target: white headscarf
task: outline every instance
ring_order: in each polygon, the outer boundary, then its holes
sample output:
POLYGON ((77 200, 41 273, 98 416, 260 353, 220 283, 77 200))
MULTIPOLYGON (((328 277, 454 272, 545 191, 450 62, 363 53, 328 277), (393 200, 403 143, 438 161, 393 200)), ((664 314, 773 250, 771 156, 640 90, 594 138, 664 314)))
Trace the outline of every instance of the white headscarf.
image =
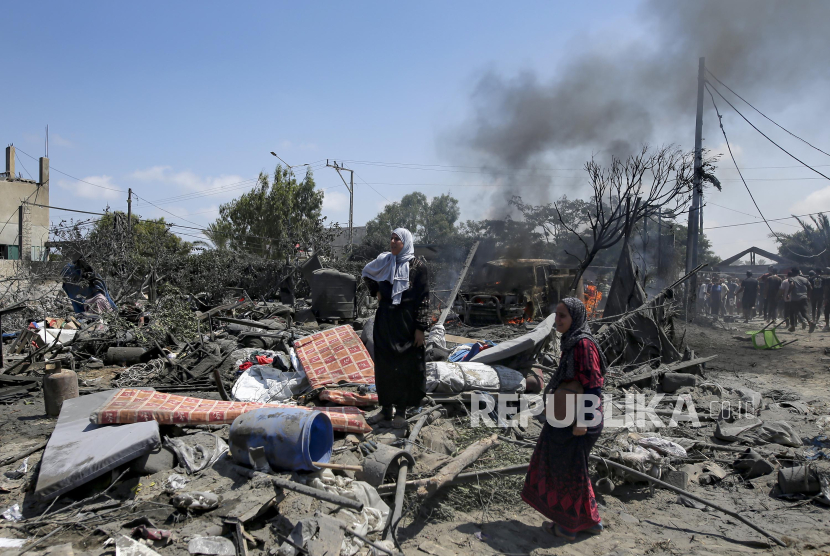
POLYGON ((409 288, 409 261, 414 258, 414 252, 413 237, 410 231, 404 228, 397 228, 392 232, 403 241, 403 247, 400 253, 396 256, 389 252, 381 253, 377 258, 366 265, 362 271, 362 275, 378 282, 386 281, 392 284, 392 305, 400 305, 402 293, 409 288))

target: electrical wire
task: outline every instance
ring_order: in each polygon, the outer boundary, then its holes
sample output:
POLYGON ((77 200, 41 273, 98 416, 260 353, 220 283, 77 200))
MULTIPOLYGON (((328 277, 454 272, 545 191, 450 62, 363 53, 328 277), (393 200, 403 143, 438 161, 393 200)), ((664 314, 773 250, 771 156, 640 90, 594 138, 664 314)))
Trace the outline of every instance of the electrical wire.
MULTIPOLYGON (((804 218, 828 213, 828 210, 800 215, 795 215, 774 219, 768 219, 767 222, 781 222, 785 220, 804 218)), ((731 224, 707 227, 708 230, 715 229, 737 227, 760 224, 764 224, 764 221, 760 220, 760 221, 731 224)))
MULTIPOLYGON (((50 164, 50 171, 54 170, 55 171, 68 177, 80 182, 88 184, 102 189, 121 192, 127 192, 122 189, 113 188, 104 186, 83 180, 62 171, 58 169, 50 164)), ((34 160, 38 160, 31 155, 20 149, 16 149, 23 153, 24 155, 28 156, 34 160)))
MULTIPOLYGON (((711 201, 705 201, 704 206, 712 205, 713 206, 728 210, 751 217, 755 218, 759 218, 758 216, 735 209, 718 204, 711 201)), ((794 227, 799 228, 799 226, 793 224, 781 222, 783 224, 794 227)), ((759 221, 758 223, 763 223, 763 221, 759 221)))
POLYGON ((154 203, 136 195, 134 191, 133 195, 142 200, 146 202, 160 210, 174 217, 189 223, 199 226, 199 224, 183 217, 177 215, 160 207, 154 203))
MULTIPOLYGON (((807 255, 798 253, 789 248, 773 229, 763 214, 754 197, 748 185, 744 179, 733 153, 724 127, 723 128, 722 117, 717 106, 708 82, 705 82, 704 84, 709 93, 718 117, 718 122, 726 143, 728 151, 735 167, 752 201, 761 217, 774 237, 780 242, 782 246, 793 254, 805 258, 814 258, 819 256, 826 252, 827 248, 815 255, 807 255)), ((712 86, 715 90, 717 92, 716 88, 712 86)))
MULTIPOLYGON (((571 171, 584 171, 584 168, 501 168, 488 168, 480 166, 465 166, 437 165, 410 163, 383 162, 373 161, 343 160, 344 163, 367 165, 409 170, 439 171, 450 172, 454 172, 449 168, 459 168, 463 170, 459 173, 476 173, 491 174, 495 172, 517 172, 545 170, 550 172, 571 171)), ((804 166, 799 165, 795 166, 770 166, 748 167, 743 168, 744 170, 800 168, 804 166)), ((830 167, 830 163, 826 165, 813 165, 819 167, 825 166, 830 167)))
POLYGON ((195 192, 186 193, 178 195, 154 200, 155 203, 160 204, 164 204, 186 200, 221 193, 228 190, 248 187, 246 186, 252 182, 256 182, 258 178, 255 178, 246 180, 195 192))
POLYGON ((830 154, 791 132, 767 116, 766 115, 724 83, 707 68, 706 67, 707 72, 720 84, 723 86, 733 94, 744 102, 766 119, 793 137, 801 141, 824 155, 830 156, 830 154))
MULTIPOLYGON (((34 181, 34 179, 31 174, 23 164, 18 155, 17 154, 17 149, 15 149, 15 157, 17 161, 26 172, 30 179, 34 181)), ((14 175, 9 177, 14 178, 14 175)))
POLYGON ((359 180, 369 187, 376 193, 381 197, 385 199, 385 200, 390 203, 393 201, 391 201, 382 194, 369 183, 364 180, 361 176, 352 170, 352 171, 356 177, 357 176, 359 180))
POLYGON ((751 122, 727 99, 723 96, 717 88, 709 82, 707 80, 705 83, 714 102, 714 98, 711 92, 710 87, 728 104, 732 107, 739 116, 764 137, 783 152, 807 168, 826 179, 830 181, 830 177, 812 167, 801 160, 785 149, 773 140, 751 122))

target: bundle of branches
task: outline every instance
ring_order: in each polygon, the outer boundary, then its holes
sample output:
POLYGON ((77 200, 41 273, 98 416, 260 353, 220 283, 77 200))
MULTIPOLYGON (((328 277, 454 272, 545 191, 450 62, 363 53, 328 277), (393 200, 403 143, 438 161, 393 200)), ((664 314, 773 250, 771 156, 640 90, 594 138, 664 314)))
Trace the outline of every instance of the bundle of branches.
POLYGON ((680 360, 682 356, 673 343, 674 333, 673 317, 677 315, 677 305, 673 288, 667 288, 648 302, 638 308, 608 319, 599 319, 592 322, 593 327, 598 327, 597 338, 609 364, 622 366, 628 369, 638 367, 645 363, 653 364, 668 363, 680 360))

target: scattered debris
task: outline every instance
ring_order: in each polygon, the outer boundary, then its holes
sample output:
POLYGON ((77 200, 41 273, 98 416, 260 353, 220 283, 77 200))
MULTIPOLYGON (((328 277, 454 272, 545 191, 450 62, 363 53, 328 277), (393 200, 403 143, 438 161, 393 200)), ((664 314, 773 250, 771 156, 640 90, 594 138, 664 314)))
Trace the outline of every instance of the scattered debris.
MULTIPOLYGON (((373 322, 364 309, 371 306, 349 268, 323 268, 319 257, 308 269, 304 293, 284 275, 277 278, 272 291, 299 296, 287 304, 234 289, 223 300, 181 295, 168 313, 144 299, 115 303, 91 268, 73 289, 74 265, 62 285, 76 298, 19 326, 7 341, 5 374, 0 374, 0 403, 29 404, 43 392, 58 420, 42 417, 41 432, 11 447, 4 460, 2 493, 10 495, 1 516, 42 545, 65 542, 65 534, 106 533, 117 554, 149 556, 187 549, 191 554, 239 556, 255 554, 401 554, 404 548, 434 555, 476 553, 475 542, 490 543, 499 551, 491 531, 467 531, 463 539, 420 536, 413 523, 482 515, 515 506, 541 424, 522 412, 543 404, 541 393, 558 364, 559 340, 549 301, 563 294, 575 275, 544 260, 496 261, 473 267, 474 245, 447 300, 433 312, 434 325, 427 338, 426 399, 408 411, 404 429, 382 422, 370 425, 364 417, 378 405, 372 356, 373 322), (488 408, 480 420, 495 427, 472 427, 473 398, 488 408), (522 282, 517 294, 495 279, 499 276, 522 282), (153 329, 153 323, 178 319, 187 325, 153 329)), ((677 493, 670 507, 685 511, 720 511, 782 546, 784 538, 753 518, 711 502, 709 493, 743 490, 785 504, 820 504, 830 491, 828 480, 830 405, 781 387, 768 390, 751 378, 730 380, 709 371, 719 362, 718 353, 694 353, 679 326, 682 279, 646 301, 629 278, 605 299, 594 286, 591 327, 609 364, 603 393, 610 395, 608 409, 623 423, 605 428, 590 457, 591 477, 611 520, 635 528, 649 522, 634 504, 620 512, 610 498, 627 502, 659 488, 677 493), (617 307, 602 317, 601 301, 610 301, 617 307), (648 413, 644 421, 625 414, 648 413)), ((26 540, 0 538, 0 548, 24 548, 26 540)), ((754 352, 746 341, 745 350, 765 356, 785 354, 779 349, 754 352)), ((25 306, 5 318, 27 314, 25 306)))

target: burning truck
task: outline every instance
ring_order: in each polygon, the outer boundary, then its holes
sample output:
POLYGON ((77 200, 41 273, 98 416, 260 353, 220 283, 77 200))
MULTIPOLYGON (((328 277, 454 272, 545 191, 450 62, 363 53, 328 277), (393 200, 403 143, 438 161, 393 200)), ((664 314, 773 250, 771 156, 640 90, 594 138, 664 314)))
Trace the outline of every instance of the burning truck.
MULTIPOLYGON (((482 326, 504 324, 519 324, 525 321, 543 319, 553 312, 558 301, 570 292, 577 269, 564 267, 549 259, 496 259, 475 268, 465 286, 455 299, 453 309, 463 323, 470 326, 482 326)), ((582 278, 577 283, 576 292, 584 292, 582 278)))

